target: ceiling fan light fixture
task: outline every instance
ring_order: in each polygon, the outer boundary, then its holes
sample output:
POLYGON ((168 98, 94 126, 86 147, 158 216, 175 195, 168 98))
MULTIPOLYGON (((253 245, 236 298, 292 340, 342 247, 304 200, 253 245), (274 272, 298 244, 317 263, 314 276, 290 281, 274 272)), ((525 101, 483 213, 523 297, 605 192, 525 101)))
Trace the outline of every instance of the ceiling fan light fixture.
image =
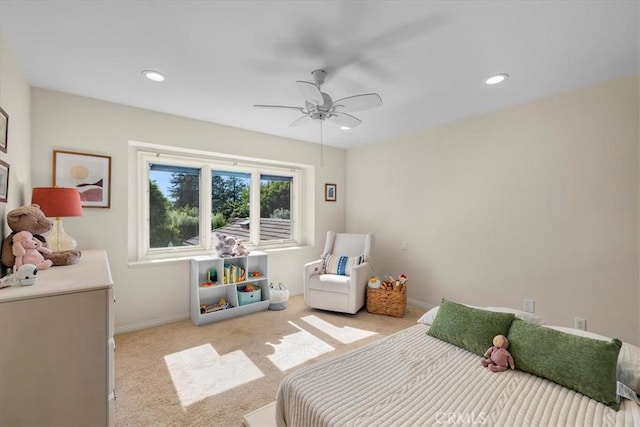
POLYGON ((484 82, 488 85, 492 85, 501 83, 506 80, 509 76, 508 74, 498 74, 491 77, 484 82))
POLYGON ((142 73, 146 78, 155 82, 162 82, 166 79, 165 75, 157 71, 151 70, 146 70, 142 71, 142 73))

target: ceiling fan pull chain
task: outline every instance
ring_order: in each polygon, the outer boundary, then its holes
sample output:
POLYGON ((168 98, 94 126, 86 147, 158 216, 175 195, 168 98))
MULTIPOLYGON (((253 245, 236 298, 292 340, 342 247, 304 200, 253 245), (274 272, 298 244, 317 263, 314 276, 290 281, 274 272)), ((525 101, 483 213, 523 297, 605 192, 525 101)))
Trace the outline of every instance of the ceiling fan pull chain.
POLYGON ((323 150, 323 120, 320 120, 320 136, 321 148, 320 146, 321 167, 324 167, 323 150))

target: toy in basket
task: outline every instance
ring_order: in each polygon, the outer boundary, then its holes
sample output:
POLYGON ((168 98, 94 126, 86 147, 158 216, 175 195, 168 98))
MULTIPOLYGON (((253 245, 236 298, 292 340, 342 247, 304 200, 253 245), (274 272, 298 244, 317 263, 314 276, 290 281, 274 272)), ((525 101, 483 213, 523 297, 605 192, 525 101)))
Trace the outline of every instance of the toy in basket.
POLYGON ((395 317, 403 317, 406 306, 407 297, 406 293, 407 283, 407 275, 401 274, 397 280, 388 275, 385 280, 381 281, 376 277, 370 279, 370 284, 367 288, 366 308, 368 312, 372 313, 389 315, 395 317))

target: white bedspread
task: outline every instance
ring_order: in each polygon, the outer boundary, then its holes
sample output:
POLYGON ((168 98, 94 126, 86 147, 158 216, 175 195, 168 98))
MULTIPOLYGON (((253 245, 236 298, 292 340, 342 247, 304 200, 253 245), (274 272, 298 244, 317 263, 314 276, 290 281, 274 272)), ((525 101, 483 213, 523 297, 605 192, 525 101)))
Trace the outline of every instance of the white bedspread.
POLYGON ((279 388, 276 406, 276 422, 282 426, 435 426, 439 425, 512 426, 640 426, 640 408, 633 402, 624 400, 619 411, 615 411, 596 401, 564 387, 543 379, 517 370, 498 373, 491 372, 480 365, 480 357, 467 351, 426 335, 427 325, 418 324, 380 341, 334 358, 302 369, 286 377, 279 388))

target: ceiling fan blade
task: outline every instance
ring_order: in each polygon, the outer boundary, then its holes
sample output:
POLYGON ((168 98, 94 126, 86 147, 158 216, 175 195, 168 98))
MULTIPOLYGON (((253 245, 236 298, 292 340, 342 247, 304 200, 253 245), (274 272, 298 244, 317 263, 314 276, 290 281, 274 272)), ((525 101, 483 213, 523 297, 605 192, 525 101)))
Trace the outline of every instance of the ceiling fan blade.
POLYGON ((269 105, 255 104, 254 107, 261 108, 281 109, 290 109, 297 110, 303 113, 305 113, 304 109, 301 107, 287 106, 273 105, 269 105))
POLYGON ((349 114, 344 113, 335 111, 329 115, 328 120, 332 121, 342 127, 350 129, 355 127, 363 123, 359 119, 349 114))
POLYGON ((378 107, 382 105, 382 100, 380 96, 376 93, 371 93, 369 94, 364 94, 347 97, 337 100, 333 102, 333 107, 337 108, 340 107, 347 111, 353 112, 356 111, 360 111, 378 107))
POLYGON ((302 81, 296 81, 297 86, 304 99, 314 105, 322 105, 324 102, 322 94, 316 84, 310 82, 302 81))
POLYGON ((312 121, 312 119, 310 115, 303 115, 290 124, 290 127, 300 127, 312 121))

